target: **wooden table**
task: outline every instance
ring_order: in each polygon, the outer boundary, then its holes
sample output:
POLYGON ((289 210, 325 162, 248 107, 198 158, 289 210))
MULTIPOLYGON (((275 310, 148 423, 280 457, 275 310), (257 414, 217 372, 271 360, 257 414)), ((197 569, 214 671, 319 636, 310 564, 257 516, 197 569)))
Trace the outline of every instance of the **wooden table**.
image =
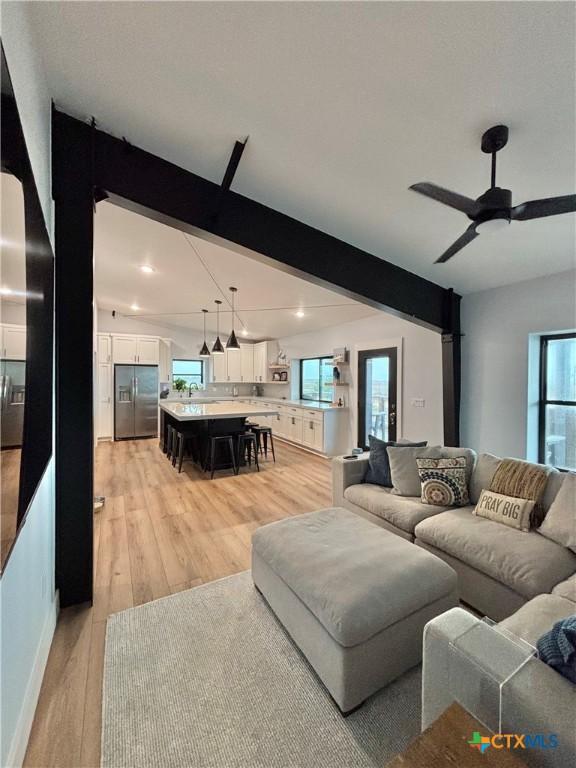
POLYGON ((523 750, 494 749, 491 745, 483 754, 468 743, 472 738, 474 732, 478 732, 482 735, 488 735, 488 730, 459 705, 454 703, 402 753, 386 764, 386 768, 526 768, 526 763, 518 756, 523 750))

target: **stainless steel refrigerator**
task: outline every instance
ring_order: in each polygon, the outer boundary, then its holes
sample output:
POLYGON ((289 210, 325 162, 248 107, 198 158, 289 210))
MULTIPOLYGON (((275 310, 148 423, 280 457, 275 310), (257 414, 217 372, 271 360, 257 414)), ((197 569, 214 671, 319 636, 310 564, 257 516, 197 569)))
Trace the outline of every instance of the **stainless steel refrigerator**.
POLYGON ((158 368, 154 366, 115 365, 114 373, 115 383, 115 409, 114 414, 115 432, 115 439, 126 439, 142 437, 156 437, 158 432, 158 368))
POLYGON ((21 447, 23 436, 24 406, 25 398, 25 377, 26 363, 21 361, 1 360, 0 367, 0 447, 5 448, 21 447))

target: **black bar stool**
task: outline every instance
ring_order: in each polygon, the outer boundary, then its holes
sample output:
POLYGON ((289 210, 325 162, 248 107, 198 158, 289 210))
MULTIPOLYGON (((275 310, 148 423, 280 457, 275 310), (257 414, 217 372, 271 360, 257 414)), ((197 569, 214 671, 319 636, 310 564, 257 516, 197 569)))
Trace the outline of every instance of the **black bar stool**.
POLYGON ((258 457, 258 447, 256 433, 249 431, 238 435, 237 442, 237 473, 239 472, 242 461, 247 462, 249 467, 251 466, 252 456, 252 449, 254 453, 254 461, 258 471, 260 471, 258 457))
POLYGON ((173 450, 173 458, 172 462, 174 467, 178 462, 178 472, 181 474, 184 457, 187 447, 190 447, 193 461, 197 463, 198 457, 198 438, 196 434, 180 432, 174 429, 175 439, 174 437, 175 443, 173 450))
POLYGON ((217 445, 221 443, 228 448, 228 450, 234 474, 237 474, 237 469, 232 435, 211 435, 207 444, 206 459, 204 467, 205 472, 209 467, 211 471, 211 479, 213 479, 215 470, 215 461, 217 445))
POLYGON ((175 447, 175 437, 176 431, 172 425, 168 425, 166 431, 166 457, 170 460, 172 457, 172 453, 175 447))
POLYGON ((270 439, 270 446, 274 463, 275 461, 275 455, 272 428, 269 426, 251 426, 251 431, 255 432, 259 452, 264 454, 265 458, 267 458, 268 442, 268 436, 270 439))

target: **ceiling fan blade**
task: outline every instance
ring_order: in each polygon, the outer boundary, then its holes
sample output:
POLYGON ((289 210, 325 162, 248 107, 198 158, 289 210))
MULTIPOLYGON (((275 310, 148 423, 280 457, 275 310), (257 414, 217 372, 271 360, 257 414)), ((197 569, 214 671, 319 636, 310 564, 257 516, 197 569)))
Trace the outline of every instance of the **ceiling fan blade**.
POLYGON ((511 208, 511 218, 515 220, 527 220, 567 213, 576 212, 576 194, 529 201, 511 208))
POLYGON ((443 263, 447 261, 478 236, 478 234, 475 229, 476 224, 472 224, 435 262, 436 264, 443 263))
POLYGON ((472 218, 479 213, 480 207, 476 201, 467 197, 451 191, 429 182, 421 182, 410 186, 410 189, 460 211, 472 218))

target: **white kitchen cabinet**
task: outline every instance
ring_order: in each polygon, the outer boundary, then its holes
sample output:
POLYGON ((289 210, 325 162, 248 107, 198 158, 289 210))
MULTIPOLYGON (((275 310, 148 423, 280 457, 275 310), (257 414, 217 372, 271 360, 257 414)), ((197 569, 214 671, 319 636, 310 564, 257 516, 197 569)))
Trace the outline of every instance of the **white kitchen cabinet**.
POLYGON ((26 326, 8 325, 2 325, 1 334, 1 355, 3 359, 26 361, 26 326))
POLYGON ((227 378, 227 382, 241 382, 241 350, 226 350, 227 378))
POLYGON ((136 336, 119 336, 113 335, 113 362, 116 364, 133 364, 137 362, 138 341, 136 336))
POLYGON ((264 343, 258 343, 254 345, 254 359, 253 363, 254 377, 254 382, 266 382, 267 374, 264 343))
POLYGON ((112 357, 112 340, 110 334, 97 334, 97 360, 99 364, 107 364, 111 363, 112 357))
POLYGON ((111 438, 113 433, 112 420, 113 409, 112 398, 112 365, 109 363, 99 363, 97 369, 97 438, 111 438))
POLYGON ((143 365, 159 365, 159 338, 149 338, 139 337, 137 341, 137 363, 143 365))
POLYGON ((113 335, 112 342, 113 362, 116 364, 128 364, 159 365, 159 338, 131 336, 129 335, 113 335))
POLYGON ((305 413, 302 419, 303 426, 302 429, 302 444, 314 450, 321 452, 324 450, 323 427, 323 418, 312 418, 305 413))
POLYGON ((159 339, 159 382, 172 382, 172 358, 171 339, 159 339))
POLYGON ((240 359, 240 381, 250 383, 254 382, 254 344, 241 344, 240 359))
POLYGON ((271 363, 277 362, 278 352, 278 342, 274 340, 256 343, 254 346, 254 381, 258 383, 263 383, 271 380, 269 367, 271 363))
POLYGON ((211 354, 212 374, 212 381, 218 383, 223 383, 228 381, 227 376, 227 365, 226 354, 211 354))
POLYGON ((290 415, 288 418, 288 433, 287 438, 293 442, 298 443, 302 443, 303 431, 303 421, 301 416, 297 415, 290 415))

